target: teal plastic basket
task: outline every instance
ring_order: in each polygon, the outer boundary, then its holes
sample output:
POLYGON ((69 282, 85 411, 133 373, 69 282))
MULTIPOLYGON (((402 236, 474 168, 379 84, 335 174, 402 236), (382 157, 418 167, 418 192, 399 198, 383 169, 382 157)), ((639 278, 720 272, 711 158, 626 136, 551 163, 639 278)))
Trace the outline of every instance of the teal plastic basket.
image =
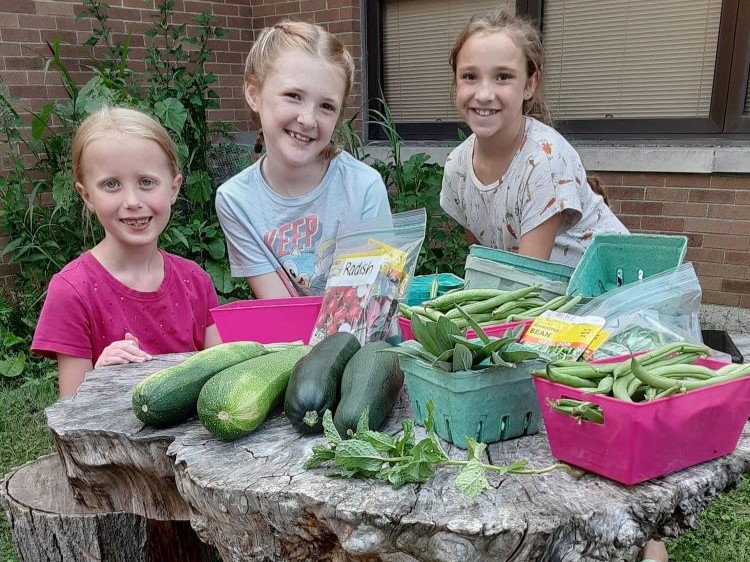
POLYGON ((541 413, 535 389, 529 371, 542 365, 539 361, 527 361, 513 368, 503 367, 490 367, 476 371, 445 372, 416 359, 400 355, 399 363, 405 377, 405 381, 414 418, 422 426, 427 415, 427 402, 431 399, 434 405, 434 428, 437 435, 463 449, 467 448, 466 438, 470 437, 478 442, 492 443, 538 432, 541 413))
POLYGON ((521 270, 511 265, 500 263, 480 257, 469 255, 466 260, 465 267, 465 287, 473 289, 481 288, 489 289, 513 290, 540 284, 540 298, 547 300, 566 294, 568 286, 567 280, 563 281, 552 280, 544 276, 521 270))
POLYGON ((479 258, 488 260, 511 267, 516 270, 527 273, 540 276, 553 281, 568 283, 572 275, 574 268, 570 266, 549 261, 530 257, 511 252, 479 245, 471 245, 469 255, 479 258))
POLYGON ((451 273, 439 273, 439 274, 415 276, 410 283, 406 299, 406 304, 410 306, 417 305, 429 300, 433 281, 437 276, 438 282, 438 296, 446 293, 447 291, 463 287, 464 283, 463 279, 451 273))
POLYGON ((587 298, 598 296, 616 288, 677 267, 682 263, 687 247, 687 237, 675 235, 639 234, 596 234, 591 244, 585 251, 568 284, 567 295, 580 294, 587 298))

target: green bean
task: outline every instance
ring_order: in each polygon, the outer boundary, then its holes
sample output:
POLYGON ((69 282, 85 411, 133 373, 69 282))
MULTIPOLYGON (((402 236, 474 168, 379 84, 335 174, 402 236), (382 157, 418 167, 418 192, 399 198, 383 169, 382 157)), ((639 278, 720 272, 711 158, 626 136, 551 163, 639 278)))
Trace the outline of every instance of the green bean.
POLYGON ((611 393, 613 386, 614 382, 614 378, 612 375, 608 375, 599 380, 597 387, 594 389, 586 389, 581 392, 589 394, 602 394, 607 395, 611 393))
POLYGON ((463 289, 458 291, 446 293, 432 300, 425 301, 422 305, 431 308, 441 310, 447 310, 453 308, 456 303, 461 303, 477 301, 481 301, 495 297, 499 295, 507 294, 509 291, 497 289, 463 289))
POLYGON ((632 398, 628 391, 630 382, 636 377, 631 373, 615 378, 612 389, 612 393, 614 397, 625 401, 632 402, 632 398))
POLYGON ((665 376, 669 377, 671 375, 681 377, 699 377, 703 379, 713 378, 715 376, 715 372, 707 367, 698 365, 679 364, 675 365, 656 366, 649 365, 648 370, 651 374, 665 376))
POLYGON ((551 369, 562 374, 565 374, 587 379, 598 379, 602 378, 608 374, 609 372, 600 370, 594 365, 586 364, 582 364, 578 366, 565 366, 563 367, 551 366, 551 369))
MULTIPOLYGON (((669 377, 653 374, 646 369, 635 357, 631 361, 631 366, 632 374, 650 386, 666 390, 675 385, 675 381, 669 377)), ((750 374, 750 364, 747 369, 739 369, 732 371, 728 374, 720 376, 714 376, 708 379, 702 380, 682 380, 678 383, 681 389, 690 390, 700 388, 721 382, 725 382, 731 380, 750 374)))
MULTIPOLYGON (((538 286, 535 285, 508 292, 482 301, 470 303, 462 307, 466 313, 470 314, 488 311, 491 311, 502 304, 507 302, 514 301, 528 294, 538 290, 538 286)), ((446 312, 446 316, 451 317, 458 317, 462 314, 455 308, 446 312)))
POLYGON ((567 312, 571 309, 581 301, 583 297, 579 294, 574 296, 568 300, 556 309, 559 312, 567 312))
POLYGON ((403 303, 399 302, 398 306, 399 312, 402 316, 408 319, 411 319, 413 313, 411 308, 403 303))
POLYGON ((424 316, 433 321, 437 322, 441 316, 446 316, 442 312, 422 306, 418 309, 418 313, 424 316))
POLYGON ((590 380, 571 375, 561 373, 557 373, 547 368, 547 376, 550 380, 575 388, 594 388, 598 385, 590 380))

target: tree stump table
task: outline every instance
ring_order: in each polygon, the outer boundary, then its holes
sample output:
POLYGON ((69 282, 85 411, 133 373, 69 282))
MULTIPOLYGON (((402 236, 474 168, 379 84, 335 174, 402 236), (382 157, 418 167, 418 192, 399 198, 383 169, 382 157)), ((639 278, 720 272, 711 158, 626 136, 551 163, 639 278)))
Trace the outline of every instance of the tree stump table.
MULTIPOLYGON (((325 467, 306 471, 303 466, 313 444, 322 443, 324 438, 299 436, 280 412, 272 416, 250 436, 231 443, 216 440, 195 420, 159 431, 142 425, 131 411, 131 392, 136 383, 151 373, 186 358, 188 354, 162 355, 147 363, 101 368, 88 373, 76 397, 59 401, 47 409, 47 418, 75 497, 90 506, 128 512, 155 519, 189 519, 201 538, 217 547, 225 562, 254 561, 492 561, 596 562, 635 560, 647 537, 674 537, 694 525, 696 515, 718 494, 735 486, 744 474, 750 472, 750 424, 746 425, 737 450, 731 455, 629 488, 589 473, 577 480, 561 469, 537 476, 488 476, 493 489, 470 501, 454 490, 455 469, 442 467, 428 483, 394 489, 382 482, 329 478, 325 467)), ((500 465, 524 458, 538 468, 553 463, 544 431, 539 434, 489 445, 486 461, 500 465)), ((400 418, 411 414, 404 394, 383 429, 396 434, 400 418)), ((454 458, 465 458, 465 451, 447 446, 454 458)))

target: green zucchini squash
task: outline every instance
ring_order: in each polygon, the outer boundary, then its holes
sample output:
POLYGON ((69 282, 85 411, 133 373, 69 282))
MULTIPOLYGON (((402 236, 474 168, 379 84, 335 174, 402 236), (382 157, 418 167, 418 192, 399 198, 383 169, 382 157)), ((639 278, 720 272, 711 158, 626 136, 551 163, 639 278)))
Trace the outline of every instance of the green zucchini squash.
POLYGON ((284 350, 272 353, 242 362, 220 372, 206 383, 200 393, 197 405, 198 416, 203 425, 216 437, 223 440, 233 440, 249 434, 259 426, 283 397, 293 369, 298 360, 308 353, 312 347, 305 345, 295 345, 284 350))
POLYGON ((215 346, 196 353, 180 363, 158 371, 138 383, 133 390, 132 407, 134 414, 145 424, 156 427, 163 427, 182 422, 195 415, 198 396, 204 384, 217 373, 240 362, 269 353, 265 346, 256 342, 230 342, 215 346))
POLYGON ((326 409, 334 411, 339 399, 339 391, 341 380, 346 364, 360 347, 359 341, 352 333, 338 332, 327 336, 315 345, 307 355, 298 361, 293 370, 285 395, 284 408, 285 414, 297 431, 304 434, 322 433, 322 417, 326 409))
POLYGON ((342 437, 347 438, 347 430, 355 431, 359 420, 366 407, 370 409, 368 419, 370 429, 375 430, 379 429, 397 401, 404 381, 404 376, 399 366, 397 354, 381 352, 385 349, 389 349, 391 345, 384 341, 377 341, 363 345, 348 362, 342 377, 340 399, 334 414, 334 424, 342 437))

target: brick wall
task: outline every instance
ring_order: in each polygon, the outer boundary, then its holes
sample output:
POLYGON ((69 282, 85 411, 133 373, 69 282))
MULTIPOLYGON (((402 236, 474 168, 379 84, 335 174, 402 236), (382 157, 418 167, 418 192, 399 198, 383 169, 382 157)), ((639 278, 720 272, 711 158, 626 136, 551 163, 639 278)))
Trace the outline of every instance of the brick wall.
POLYGON ((688 248, 685 260, 693 263, 699 276, 703 292, 703 302, 750 308, 750 175, 659 174, 617 173, 608 172, 598 174, 607 186, 612 208, 631 231, 648 233, 683 234, 688 237, 688 248))
MULTIPOLYGON (((608 173, 599 174, 608 186, 613 208, 631 230, 638 232, 685 233, 690 238, 687 259, 695 263, 704 289, 704 302, 750 307, 750 176, 608 173)), ((215 24, 227 30, 227 35, 212 44, 216 59, 207 68, 219 77, 215 87, 221 99, 221 109, 212 112, 211 119, 230 121, 240 133, 251 130, 242 87, 244 59, 257 30, 286 17, 320 23, 339 36, 351 50, 360 70, 362 63, 359 0, 183 0, 176 5, 177 22, 191 22, 194 15, 207 10, 213 12, 215 24)), ((57 37, 79 46, 89 35, 91 20, 76 20, 75 15, 82 7, 81 0, 1 0, 0 5, 0 73, 12 95, 21 99, 23 108, 38 110, 47 100, 63 97, 64 93, 55 72, 44 75, 39 54, 46 54, 45 42, 57 37)), ((115 37, 131 29, 134 57, 143 56, 143 31, 149 27, 149 14, 154 12, 154 2, 145 3, 141 0, 109 0, 111 20, 115 37)), ((81 85, 88 78, 86 66, 92 62, 90 48, 72 45, 64 50, 66 60, 81 85)), ((358 77, 349 104, 352 112, 362 106, 361 81, 358 77)), ((0 264, 0 277, 11 272, 6 265, 0 264)), ((7 242, 0 235, 0 248, 7 242)))
MULTIPOLYGON (((359 70, 361 62, 361 47, 358 0, 299 0, 289 1, 267 0, 177 0, 174 23, 192 24, 196 15, 209 10, 213 15, 213 24, 228 31, 224 37, 214 40, 210 45, 216 59, 207 64, 207 70, 217 75, 218 80, 213 86, 221 101, 220 109, 210 111, 209 119, 228 121, 238 133, 252 130, 243 90, 244 60, 257 31, 285 17, 319 23, 342 39, 355 57, 359 70)), ((42 56, 50 54, 45 44, 57 38, 69 43, 62 50, 66 65, 79 85, 83 85, 91 75, 87 68, 94 63, 92 49, 81 45, 91 35, 92 19, 77 20, 75 15, 83 10, 82 0, 0 0, 0 76, 12 98, 19 100, 18 107, 27 110, 23 118, 30 120, 30 111, 37 111, 51 99, 65 99, 66 95, 56 72, 44 73, 42 56)), ((126 32, 130 30, 131 61, 143 60, 145 33, 160 2, 139 0, 107 0, 114 43, 120 41, 126 32)), ((361 81, 358 77, 349 102, 351 115, 361 104, 361 81)), ((13 274, 13 268, 0 258, 0 278, 13 274)), ((0 248, 8 242, 0 231, 0 248)), ((0 155, 6 151, 0 143, 0 155)))

